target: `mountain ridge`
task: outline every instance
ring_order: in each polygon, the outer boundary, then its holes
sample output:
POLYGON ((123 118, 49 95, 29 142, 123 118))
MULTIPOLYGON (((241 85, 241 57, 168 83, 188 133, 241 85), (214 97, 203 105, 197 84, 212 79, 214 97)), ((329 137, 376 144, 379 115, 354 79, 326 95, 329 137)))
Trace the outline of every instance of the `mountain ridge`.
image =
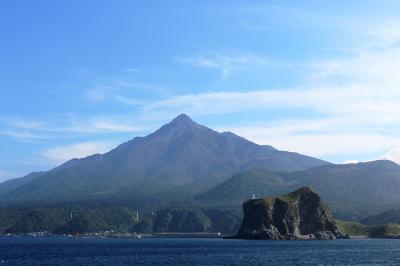
POLYGON ((254 167, 266 169, 273 171, 294 171, 306 169, 329 163, 318 159, 295 153, 279 151, 270 146, 264 146, 256 144, 230 132, 220 133, 194 122, 189 116, 182 114, 154 132, 144 137, 136 137, 118 146, 105 154, 97 154, 79 159, 73 159, 49 171, 42 174, 4 194, 0 194, 1 199, 11 202, 16 201, 47 200, 70 200, 116 195, 122 191, 130 191, 134 194, 144 193, 142 188, 146 187, 149 193, 162 191, 173 187, 191 185, 199 190, 209 188, 227 179, 232 175, 254 167))
POLYGON ((301 171, 288 173, 287 172, 273 173, 269 171, 260 169, 255 169, 241 173, 230 178, 211 189, 197 196, 198 200, 207 204, 212 204, 216 202, 220 204, 226 203, 239 205, 240 203, 249 198, 254 194, 258 197, 262 196, 282 194, 303 186, 310 186, 318 192, 326 201, 338 217, 352 220, 356 220, 364 217, 370 214, 378 213, 386 209, 392 208, 396 206, 400 206, 400 200, 398 196, 400 193, 400 166, 388 160, 379 160, 370 162, 354 164, 345 164, 339 165, 331 164, 312 168, 301 171))

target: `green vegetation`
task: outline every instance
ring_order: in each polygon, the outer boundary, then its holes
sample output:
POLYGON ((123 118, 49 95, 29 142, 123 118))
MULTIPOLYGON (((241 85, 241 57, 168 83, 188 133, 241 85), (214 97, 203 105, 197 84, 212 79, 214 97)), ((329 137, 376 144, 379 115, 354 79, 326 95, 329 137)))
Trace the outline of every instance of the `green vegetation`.
POLYGON ((58 233, 93 232, 104 230, 110 230, 127 231, 129 227, 134 221, 134 212, 124 207, 98 207, 94 208, 74 207, 55 207, 51 208, 28 208, 6 209, 0 209, 0 234, 11 233, 25 233, 43 231, 58 233))
POLYGON ((159 233, 166 232, 220 232, 226 234, 235 234, 239 227, 241 222, 241 217, 237 212, 212 209, 169 209, 165 210, 161 210, 143 219, 137 224, 131 228, 131 231, 148 233, 155 232, 159 233))
POLYGON ((338 227, 340 231, 351 236, 361 236, 375 238, 400 238, 400 225, 391 223, 382 225, 366 225, 354 222, 344 221, 340 221, 336 221, 338 227))
POLYGON ((139 212, 139 222, 137 219, 137 212, 130 207, 122 206, 103 206, 99 207, 64 207, 34 208, 0 209, 0 234, 17 234, 46 231, 50 233, 64 234, 87 233, 105 231, 111 231, 124 233, 129 232, 147 233, 160 232, 219 232, 227 234, 232 234, 236 232, 240 224, 241 218, 239 214, 231 211, 227 211, 212 209, 165 209, 153 212, 139 212))
POLYGON ((196 210, 180 209, 173 210, 167 209, 169 210, 161 210, 149 217, 147 217, 135 227, 132 228, 136 231, 157 232, 157 233, 164 232, 181 232, 185 233, 190 232, 205 232, 210 228, 212 223, 210 219, 200 210, 196 210))
POLYGON ((371 230, 371 226, 362 224, 356 222, 344 221, 336 220, 336 223, 340 231, 345 234, 352 236, 365 236, 365 237, 369 236, 371 230))
POLYGON ((387 224, 383 225, 371 226, 372 228, 370 234, 371 237, 378 238, 382 238, 380 237, 387 238, 400 238, 400 225, 398 224, 387 224))

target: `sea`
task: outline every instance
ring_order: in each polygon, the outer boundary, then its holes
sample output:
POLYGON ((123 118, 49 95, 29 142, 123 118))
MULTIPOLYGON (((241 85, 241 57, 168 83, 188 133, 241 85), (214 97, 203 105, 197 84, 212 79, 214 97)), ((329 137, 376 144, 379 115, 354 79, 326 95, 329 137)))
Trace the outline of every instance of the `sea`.
POLYGON ((308 240, 291 241, 228 240, 212 238, 158 238, 120 239, 106 238, 102 239, 55 237, 0 237, 0 266, 11 265, 130 265, 258 265, 400 265, 400 240, 388 239, 363 239, 312 241, 308 240))

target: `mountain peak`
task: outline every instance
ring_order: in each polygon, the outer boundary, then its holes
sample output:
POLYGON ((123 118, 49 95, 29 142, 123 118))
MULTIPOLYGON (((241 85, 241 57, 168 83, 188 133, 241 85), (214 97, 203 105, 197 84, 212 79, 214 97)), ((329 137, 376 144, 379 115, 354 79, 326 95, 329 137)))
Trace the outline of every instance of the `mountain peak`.
POLYGON ((181 113, 183 114, 179 114, 176 118, 173 119, 171 123, 176 124, 191 124, 195 123, 187 114, 181 113))
POLYGON ((155 137, 165 139, 165 140, 178 137, 180 136, 186 132, 195 130, 203 128, 203 127, 192 120, 188 115, 184 114, 180 114, 170 122, 161 127, 161 128, 154 133, 148 136, 155 137))
POLYGON ((197 123, 190 118, 187 114, 182 113, 173 119, 170 123, 165 126, 167 126, 171 128, 178 129, 187 129, 198 128, 203 127, 197 123))

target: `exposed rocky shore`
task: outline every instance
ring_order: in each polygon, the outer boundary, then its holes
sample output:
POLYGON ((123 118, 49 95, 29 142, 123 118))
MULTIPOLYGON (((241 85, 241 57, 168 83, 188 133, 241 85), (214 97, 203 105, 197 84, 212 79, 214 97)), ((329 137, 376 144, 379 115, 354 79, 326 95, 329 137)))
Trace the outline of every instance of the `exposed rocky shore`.
POLYGON ((238 234, 232 238, 246 239, 287 240, 310 239, 320 240, 325 239, 343 239, 349 237, 340 232, 330 212, 318 194, 309 187, 304 187, 286 195, 247 200, 243 205, 244 216, 243 221, 238 234))

